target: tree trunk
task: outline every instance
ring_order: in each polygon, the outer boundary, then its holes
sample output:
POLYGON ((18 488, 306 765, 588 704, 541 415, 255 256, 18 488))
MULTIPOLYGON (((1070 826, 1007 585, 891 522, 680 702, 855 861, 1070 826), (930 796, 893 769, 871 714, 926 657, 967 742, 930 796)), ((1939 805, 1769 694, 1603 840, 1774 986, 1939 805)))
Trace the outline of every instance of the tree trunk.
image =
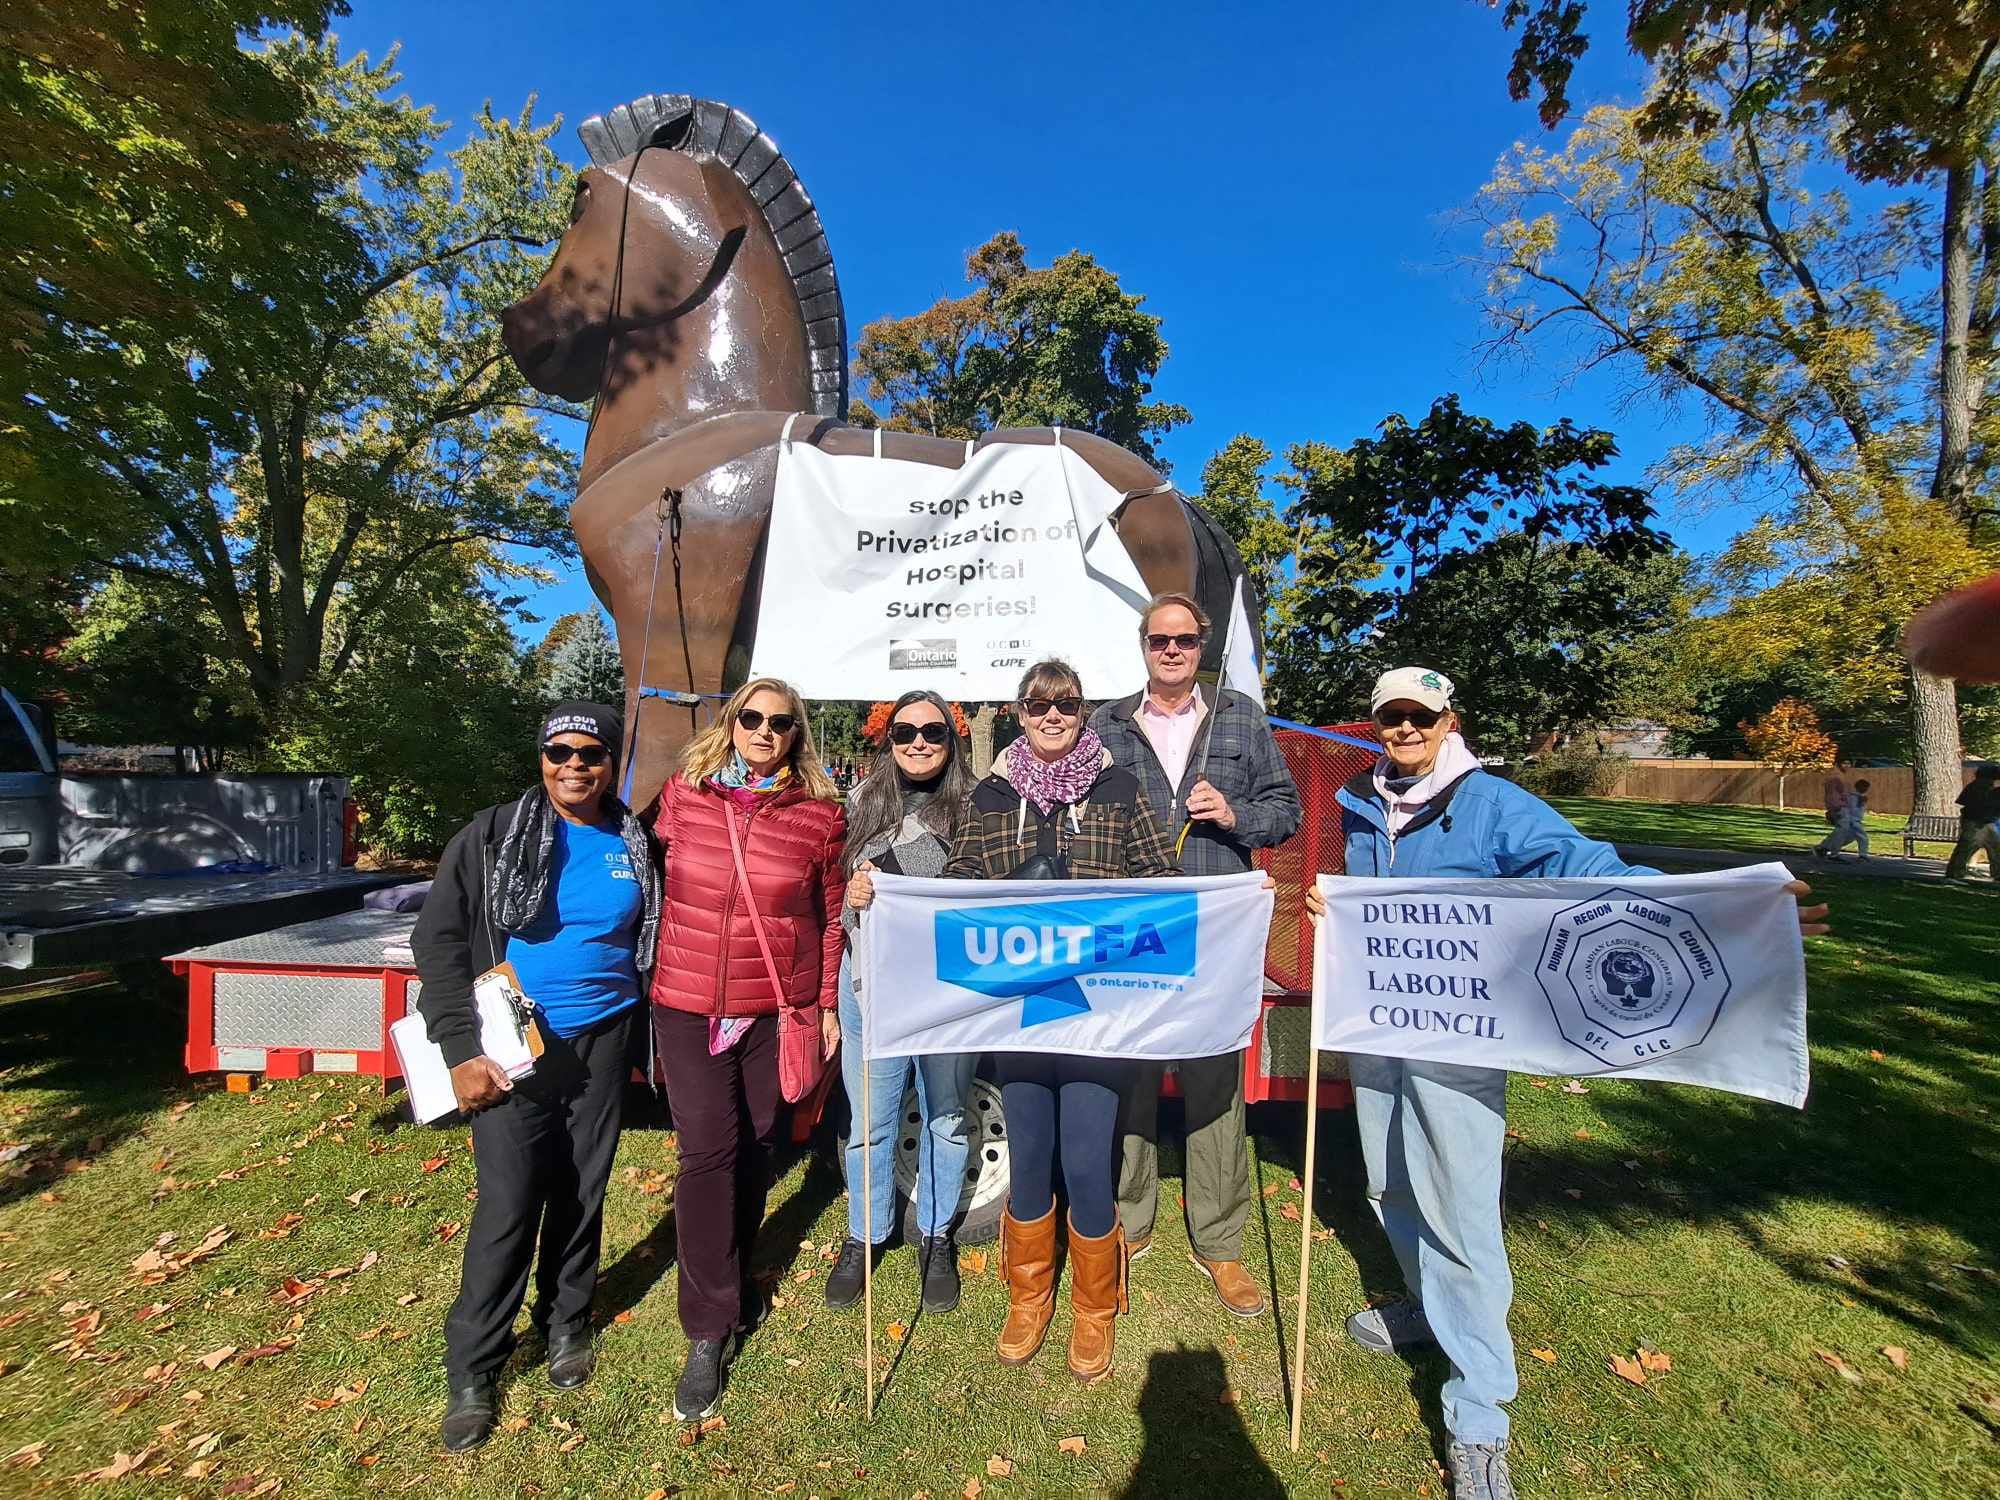
POLYGON ((1785 790, 1787 775, 1786 771, 1780 770, 1777 777, 1777 792, 1778 800, 1777 809, 1781 812, 1786 811, 1785 790))
POLYGON ((1949 679, 1936 677, 1912 668, 1911 706, 1914 734, 1914 814, 1953 816, 1956 800, 1963 784, 1962 761, 1955 683, 1949 679))
POLYGON ((990 705, 982 705, 967 716, 970 733, 971 766, 975 776, 982 778, 988 774, 995 758, 994 733, 997 711, 990 705))

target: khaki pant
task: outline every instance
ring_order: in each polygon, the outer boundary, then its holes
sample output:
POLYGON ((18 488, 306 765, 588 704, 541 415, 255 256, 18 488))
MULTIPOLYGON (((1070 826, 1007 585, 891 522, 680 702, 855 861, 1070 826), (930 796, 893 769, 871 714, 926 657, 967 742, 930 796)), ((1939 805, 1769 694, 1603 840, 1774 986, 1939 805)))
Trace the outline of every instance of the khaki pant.
MULTIPOLYGON (((1186 1163, 1184 1191, 1189 1239, 1197 1255, 1213 1261, 1239 1261, 1252 1196, 1243 1090, 1244 1053, 1181 1061, 1176 1071, 1186 1113, 1186 1163)), ((1121 1108, 1122 1155, 1118 1212, 1128 1242, 1149 1239, 1153 1232, 1159 1191, 1157 1154, 1159 1089, 1163 1065, 1140 1062, 1121 1108)))

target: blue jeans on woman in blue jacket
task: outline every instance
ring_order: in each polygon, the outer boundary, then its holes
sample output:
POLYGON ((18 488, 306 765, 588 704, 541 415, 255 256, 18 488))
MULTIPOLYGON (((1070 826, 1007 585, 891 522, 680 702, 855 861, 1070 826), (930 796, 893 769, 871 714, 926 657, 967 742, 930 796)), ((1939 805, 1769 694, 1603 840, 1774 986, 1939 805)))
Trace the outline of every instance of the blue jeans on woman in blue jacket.
POLYGON ((893 1232, 896 1200, 894 1158, 902 1130, 901 1109, 905 1085, 914 1065, 919 1118, 918 1175, 915 1196, 919 1232, 927 1237, 944 1233, 951 1225, 961 1198, 970 1146, 966 1102, 977 1061, 975 1053, 863 1060, 861 1007, 852 977, 851 956, 843 953, 838 978, 838 1009, 842 1038, 842 1073, 853 1116, 845 1149, 849 1203, 849 1237, 874 1245, 884 1244, 893 1232), (871 1158, 873 1223, 864 1223, 863 1154, 871 1158), (864 1137, 862 1113, 864 1069, 872 1114, 864 1137))

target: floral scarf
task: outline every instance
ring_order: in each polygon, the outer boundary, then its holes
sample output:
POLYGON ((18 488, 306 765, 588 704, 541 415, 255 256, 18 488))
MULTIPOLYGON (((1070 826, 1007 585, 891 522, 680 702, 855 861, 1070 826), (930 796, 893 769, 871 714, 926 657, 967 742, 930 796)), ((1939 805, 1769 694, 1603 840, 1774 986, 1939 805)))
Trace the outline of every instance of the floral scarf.
POLYGON ((1015 790, 1047 816, 1055 806, 1080 802, 1092 787, 1103 765, 1103 747, 1097 734, 1086 724, 1072 750, 1055 762, 1043 761, 1032 753, 1026 734, 1013 741, 1005 751, 1003 775, 1015 790))
MULTIPOLYGON (((712 776, 711 782, 727 796, 740 803, 779 791, 788 785, 792 775, 790 766, 782 766, 772 775, 760 778, 752 776, 745 760, 740 753, 733 753, 730 763, 712 776)), ((737 1045, 748 1032, 755 1018, 748 1017, 711 1017, 708 1048, 711 1055, 720 1055, 737 1045)))

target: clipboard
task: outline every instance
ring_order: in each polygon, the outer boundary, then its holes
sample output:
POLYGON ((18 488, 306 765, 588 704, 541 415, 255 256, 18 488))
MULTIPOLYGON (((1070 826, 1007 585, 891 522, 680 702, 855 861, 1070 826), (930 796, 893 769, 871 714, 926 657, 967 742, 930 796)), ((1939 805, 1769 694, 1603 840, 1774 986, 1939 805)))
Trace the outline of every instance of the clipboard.
MULTIPOLYGON (((511 964, 502 962, 473 980, 473 1004, 480 1035, 480 1051, 515 1081, 532 1073, 544 1047, 531 1000, 527 997, 511 964)), ((427 1124, 457 1113, 458 1105, 441 1048, 429 1039, 424 1018, 416 1010, 389 1026, 390 1039, 400 1064, 415 1120, 427 1124)))

